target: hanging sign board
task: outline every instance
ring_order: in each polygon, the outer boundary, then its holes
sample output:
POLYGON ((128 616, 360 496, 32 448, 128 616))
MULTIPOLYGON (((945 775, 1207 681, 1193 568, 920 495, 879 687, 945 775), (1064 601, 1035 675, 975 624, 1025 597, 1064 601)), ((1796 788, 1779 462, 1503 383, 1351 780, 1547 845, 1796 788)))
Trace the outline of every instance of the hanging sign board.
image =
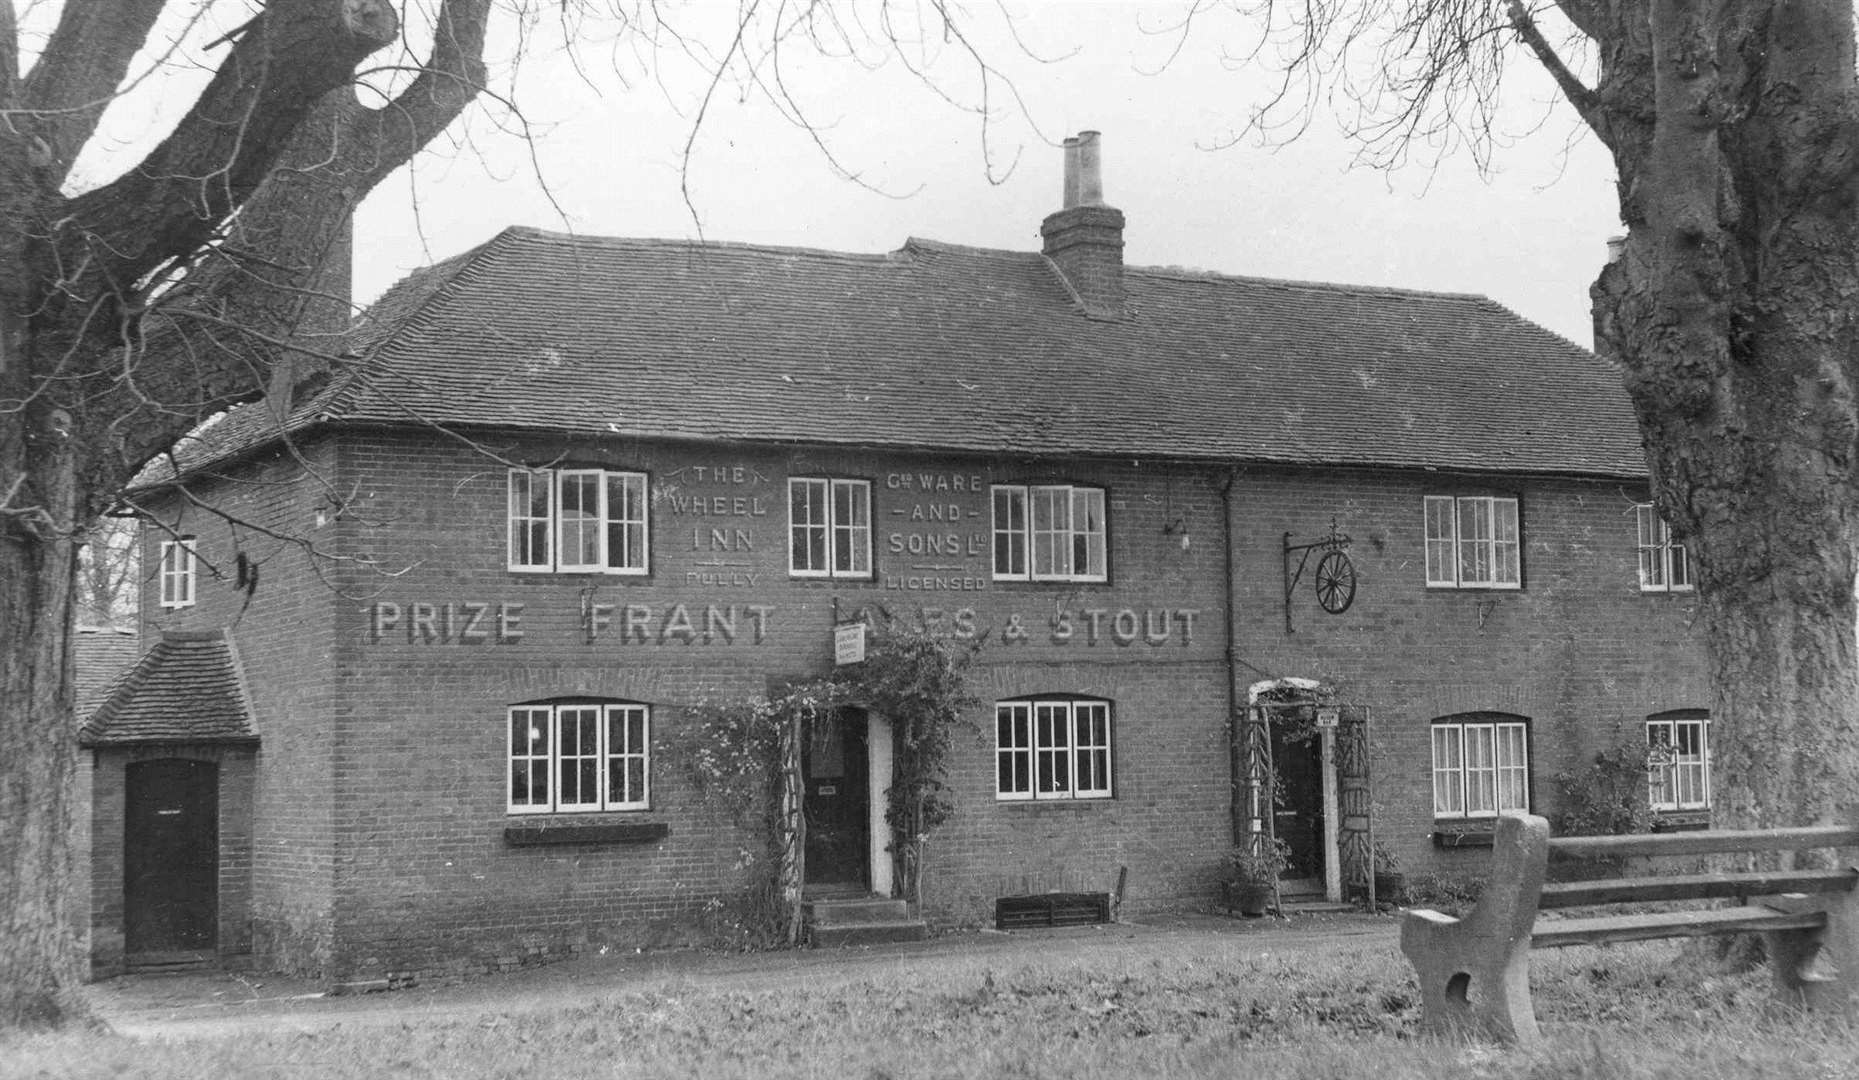
POLYGON ((1335 708, 1321 708, 1316 711, 1316 718, 1315 723, 1317 728, 1338 728, 1340 719, 1340 710, 1335 708))
POLYGON ((834 649, 836 665, 846 665, 861 662, 865 659, 866 623, 856 622, 834 626, 834 649))

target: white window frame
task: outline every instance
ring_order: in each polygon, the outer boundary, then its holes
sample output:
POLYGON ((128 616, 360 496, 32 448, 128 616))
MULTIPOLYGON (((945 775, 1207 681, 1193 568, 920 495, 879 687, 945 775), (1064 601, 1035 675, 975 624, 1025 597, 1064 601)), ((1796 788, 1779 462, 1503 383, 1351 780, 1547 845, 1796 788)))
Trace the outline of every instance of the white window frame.
POLYGON ((1636 504, 1639 587, 1642 592, 1678 592, 1694 590, 1688 551, 1683 543, 1672 539, 1668 524, 1658 513, 1653 503, 1636 504))
POLYGON ((990 499, 993 545, 992 578, 998 581, 1038 581, 1103 582, 1108 580, 1108 500, 1105 488, 1074 485, 992 485, 990 499))
POLYGON ((505 780, 507 813, 514 815, 555 814, 647 810, 650 805, 650 708, 639 703, 581 701, 552 704, 513 705, 506 712, 507 750, 505 780), (577 769, 573 785, 563 782, 575 762, 591 762, 591 774, 577 769), (572 754, 564 751, 564 723, 577 732, 572 754), (539 798, 534 795, 536 777, 543 777, 547 793, 539 798), (588 748, 583 733, 592 729, 594 744, 588 748), (572 798, 563 798, 564 790, 573 790, 572 798), (518 783, 519 769, 528 783, 518 783), (583 781, 591 775, 592 791, 583 781))
POLYGON ((1094 800, 1114 797, 1113 715, 1110 701, 1100 699, 1029 698, 996 702, 996 801, 1094 800))
POLYGON ((1708 713, 1687 711, 1654 715, 1646 720, 1648 748, 1662 741, 1675 750, 1674 763, 1666 768, 1648 771, 1648 797, 1650 808, 1656 812, 1704 811, 1711 806, 1711 758, 1708 713), (1690 735, 1688 752, 1686 735, 1690 735))
POLYGON ((642 576, 650 573, 649 482, 644 472, 578 468, 572 469, 510 469, 507 476, 506 509, 507 570, 524 573, 595 573, 624 576, 642 576), (582 490, 593 494, 593 505, 570 522, 567 511, 570 490, 578 493, 572 501, 579 507, 582 490), (545 506, 537 507, 538 491, 545 506))
POLYGON ((789 482, 789 573, 791 577, 869 579, 873 577, 871 483, 867 480, 820 477, 790 477, 789 482), (814 566, 812 538, 818 537, 822 565, 814 566), (797 516, 796 495, 804 492, 803 516, 797 516))
POLYGON ((177 538, 161 541, 158 564, 159 606, 164 609, 175 610, 196 605, 196 537, 182 536, 177 538))
POLYGON ((1429 588, 1521 589, 1522 585, 1522 551, 1519 498, 1503 496, 1446 496, 1424 495, 1424 524, 1426 583, 1429 588))
POLYGON ((1459 720, 1441 719, 1431 724, 1432 768, 1435 819, 1493 818, 1503 813, 1528 813, 1530 796, 1528 721, 1521 719, 1480 718, 1459 720))

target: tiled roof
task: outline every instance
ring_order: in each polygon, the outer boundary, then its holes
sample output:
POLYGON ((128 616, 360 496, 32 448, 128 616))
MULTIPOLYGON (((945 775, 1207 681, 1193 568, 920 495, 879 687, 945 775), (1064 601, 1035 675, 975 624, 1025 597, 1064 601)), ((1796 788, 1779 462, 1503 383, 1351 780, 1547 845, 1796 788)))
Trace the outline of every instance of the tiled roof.
POLYGON ((236 654, 223 632, 168 632, 120 679, 100 706, 79 729, 80 746, 100 746, 179 742, 244 742, 257 741, 236 654))
POLYGON ((135 630, 113 627, 78 627, 73 638, 73 672, 76 712, 79 717, 88 717, 97 707, 118 678, 136 661, 139 651, 139 642, 135 630))
MULTIPOLYGON (((1129 316, 1117 322, 1085 318, 1044 256, 913 240, 889 255, 863 255, 727 244, 580 237, 511 228, 478 248, 412 276, 382 298, 362 331, 363 356, 291 415, 292 430, 322 422, 431 423, 623 436, 844 444, 1036 455, 1118 456, 1633 477, 1644 476, 1639 434, 1618 373, 1590 353, 1481 296, 1294 282, 1154 268, 1126 268, 1129 316)), ((276 436, 278 423, 257 407, 217 425, 183 461, 222 457, 276 436)))

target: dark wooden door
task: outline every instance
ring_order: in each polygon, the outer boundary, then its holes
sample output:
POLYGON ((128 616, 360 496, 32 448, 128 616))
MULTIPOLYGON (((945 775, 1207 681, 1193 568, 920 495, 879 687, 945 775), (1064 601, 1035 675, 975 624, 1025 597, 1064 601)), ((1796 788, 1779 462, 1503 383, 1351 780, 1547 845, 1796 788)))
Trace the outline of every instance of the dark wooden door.
POLYGON ((866 714, 861 710, 844 710, 832 719, 816 723, 804 734, 803 771, 806 781, 804 809, 807 825, 805 852, 805 883, 868 888, 869 796, 866 714))
POLYGON ((214 763, 173 759, 132 763, 126 769, 124 855, 125 951, 130 954, 212 951, 217 944, 218 816, 218 768, 214 763))
POLYGON ((1287 724, 1273 726, 1273 754, 1277 783, 1274 823, 1276 834, 1289 848, 1290 864, 1283 876, 1294 879, 1323 878, 1325 871, 1323 805, 1321 766, 1321 740, 1307 726, 1287 724), (1292 728, 1293 737, 1286 738, 1286 728, 1292 728))

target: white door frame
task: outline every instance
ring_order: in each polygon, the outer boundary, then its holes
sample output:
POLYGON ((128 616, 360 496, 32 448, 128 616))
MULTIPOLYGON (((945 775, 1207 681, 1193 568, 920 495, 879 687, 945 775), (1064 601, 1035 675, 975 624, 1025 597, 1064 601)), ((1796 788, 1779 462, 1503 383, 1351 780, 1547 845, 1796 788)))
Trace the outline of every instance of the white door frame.
POLYGON ((886 817, 890 781, 893 774, 893 731, 889 720, 869 710, 865 710, 868 721, 866 744, 868 760, 868 864, 871 891, 877 896, 888 897, 893 894, 894 867, 890 841, 890 829, 886 817))

